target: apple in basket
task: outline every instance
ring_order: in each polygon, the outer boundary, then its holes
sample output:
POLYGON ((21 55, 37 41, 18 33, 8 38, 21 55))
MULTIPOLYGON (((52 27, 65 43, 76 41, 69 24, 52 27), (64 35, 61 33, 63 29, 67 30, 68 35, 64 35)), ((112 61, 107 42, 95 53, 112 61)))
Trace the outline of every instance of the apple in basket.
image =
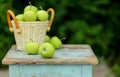
POLYGON ((32 3, 29 2, 30 5, 26 6, 24 9, 23 20, 26 21, 36 21, 37 19, 36 13, 38 10, 38 8, 30 4, 32 3))
POLYGON ((30 1, 29 4, 31 5, 29 5, 24 8, 24 12, 29 11, 33 11, 35 14, 38 10, 38 8, 37 7, 32 5, 30 1))
POLYGON ((47 42, 48 43, 43 43, 39 48, 39 53, 42 57, 47 58, 52 58, 54 56, 55 50, 54 46, 51 44, 47 42))
POLYGON ((18 14, 16 17, 17 20, 19 21, 23 21, 23 14, 18 14))
POLYGON ((49 15, 47 11, 46 11, 41 8, 41 10, 37 10, 39 9, 35 6, 34 6, 29 2, 30 5, 26 6, 24 9, 24 13, 16 16, 16 19, 19 21, 25 21, 26 23, 26 21, 30 22, 31 21, 35 21, 39 20, 40 21, 44 21, 48 20, 49 15))
POLYGON ((32 11, 28 11, 24 12, 23 16, 23 20, 26 21, 36 21, 37 19, 36 13, 35 13, 32 11))
POLYGON ((38 20, 43 21, 49 20, 48 19, 49 15, 47 11, 46 11, 41 8, 42 9, 37 12, 37 16, 38 20))
POLYGON ((40 45, 38 43, 31 41, 32 42, 28 42, 25 46, 25 51, 29 54, 33 55, 38 53, 40 45))

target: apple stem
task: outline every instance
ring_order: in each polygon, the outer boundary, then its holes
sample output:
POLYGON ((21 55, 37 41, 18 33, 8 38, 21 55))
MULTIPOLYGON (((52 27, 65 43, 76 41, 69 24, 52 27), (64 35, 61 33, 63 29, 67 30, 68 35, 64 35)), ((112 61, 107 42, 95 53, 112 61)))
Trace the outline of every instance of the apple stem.
POLYGON ((30 11, 32 7, 32 6, 31 2, 29 2, 30 6, 30 11))
POLYGON ((44 51, 47 51, 45 50, 47 49, 43 48, 44 51))
POLYGON ((43 10, 43 9, 40 5, 40 9, 43 10))
POLYGON ((33 42, 32 38, 31 40, 30 38, 31 42, 33 42))

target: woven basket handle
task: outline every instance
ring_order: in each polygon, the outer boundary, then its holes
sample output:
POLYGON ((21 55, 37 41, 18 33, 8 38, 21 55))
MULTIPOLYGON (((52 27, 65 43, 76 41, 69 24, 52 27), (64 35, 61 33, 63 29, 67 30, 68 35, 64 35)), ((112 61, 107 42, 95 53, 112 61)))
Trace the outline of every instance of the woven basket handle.
POLYGON ((52 23, 54 18, 54 9, 50 8, 47 10, 48 13, 51 12, 51 16, 49 22, 48 29, 47 27, 47 32, 49 32, 51 28, 52 23))
POLYGON ((19 25, 14 14, 11 10, 9 10, 6 12, 7 18, 7 19, 10 31, 13 32, 13 30, 11 20, 11 16, 14 21, 16 26, 16 29, 19 35, 21 32, 21 31, 19 27, 19 25))

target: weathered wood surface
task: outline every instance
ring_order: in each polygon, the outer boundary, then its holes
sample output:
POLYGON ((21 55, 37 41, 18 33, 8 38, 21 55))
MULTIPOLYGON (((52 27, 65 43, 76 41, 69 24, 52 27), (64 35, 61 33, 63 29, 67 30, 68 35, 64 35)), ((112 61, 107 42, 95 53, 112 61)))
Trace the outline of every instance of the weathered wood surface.
POLYGON ((97 58, 89 45, 64 45, 59 49, 57 49, 55 54, 53 58, 42 58, 39 54, 35 55, 29 55, 24 51, 20 51, 16 49, 16 45, 13 45, 6 55, 2 61, 3 64, 98 64, 98 62, 97 58))

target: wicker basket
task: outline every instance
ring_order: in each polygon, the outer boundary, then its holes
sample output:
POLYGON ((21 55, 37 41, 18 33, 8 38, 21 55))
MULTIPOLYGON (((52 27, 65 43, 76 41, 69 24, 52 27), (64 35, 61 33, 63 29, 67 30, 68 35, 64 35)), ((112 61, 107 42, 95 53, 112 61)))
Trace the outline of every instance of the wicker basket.
POLYGON ((48 14, 50 11, 51 13, 50 21, 46 20, 48 21, 42 21, 28 22, 22 22, 18 21, 20 22, 17 21, 15 16, 13 12, 10 10, 8 10, 6 14, 7 14, 7 18, 9 26, 10 31, 13 32, 14 32, 15 39, 17 48, 19 50, 24 50, 25 48, 26 43, 30 42, 32 39, 35 43, 36 42, 40 44, 41 44, 43 43, 45 38, 46 32, 50 30, 51 25, 53 21, 54 15, 54 10, 51 8, 47 10, 48 14), (11 16, 12 18, 14 20, 11 20, 11 16))

